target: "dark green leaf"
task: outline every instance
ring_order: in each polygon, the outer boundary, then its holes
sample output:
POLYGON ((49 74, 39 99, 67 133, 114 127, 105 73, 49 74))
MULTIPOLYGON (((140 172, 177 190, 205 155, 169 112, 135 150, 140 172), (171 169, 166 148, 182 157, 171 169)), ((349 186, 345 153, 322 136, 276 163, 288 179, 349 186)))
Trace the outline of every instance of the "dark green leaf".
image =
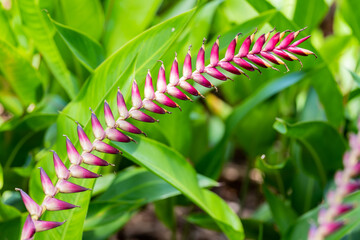
POLYGON ((26 31, 30 38, 33 39, 35 45, 40 52, 43 56, 48 66, 61 86, 62 86, 69 96, 70 98, 74 98, 77 95, 79 88, 77 80, 73 78, 71 74, 68 70, 61 56, 53 38, 54 34, 54 29, 52 29, 49 20, 45 14, 40 11, 38 4, 35 3, 35 0, 19 0, 19 7, 21 15, 22 20, 26 31))
POLYGON ((91 71, 101 64, 104 59, 104 55, 102 47, 96 42, 90 38, 83 34, 64 25, 60 24, 53 20, 52 20, 58 32, 62 38, 68 46, 72 52, 87 69, 91 71))
POLYGON ((341 167, 341 159, 346 147, 343 139, 335 128, 325 122, 303 122, 292 125, 281 119, 278 119, 274 124, 274 128, 281 133, 300 142, 306 151, 302 154, 308 154, 309 157, 303 157, 302 166, 308 173, 321 180, 323 185, 325 185, 328 178, 328 174, 341 167))
POLYGON ((0 69, 9 83, 13 90, 24 105, 26 106, 32 103, 37 103, 41 98, 43 94, 41 75, 32 67, 30 62, 23 56, 12 46, 4 41, 0 40, 0 69))

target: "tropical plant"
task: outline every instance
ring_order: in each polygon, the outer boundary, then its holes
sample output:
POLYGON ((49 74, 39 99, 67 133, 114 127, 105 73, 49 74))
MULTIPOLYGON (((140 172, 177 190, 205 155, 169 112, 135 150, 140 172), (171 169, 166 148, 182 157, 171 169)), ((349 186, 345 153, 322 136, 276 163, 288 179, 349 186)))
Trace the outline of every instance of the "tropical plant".
MULTIPOLYGON (((325 26, 339 24, 335 12, 341 12, 342 24, 354 22, 351 11, 358 4, 346 0, 338 7, 318 0, 313 4, 298 1, 291 16, 285 9, 279 10, 268 2, 244 1, 161 1, 157 0, 111 1, 68 1, 2 0, 0 11, 0 46, 1 114, 0 223, 1 239, 106 239, 115 234, 120 238, 137 213, 148 213, 148 204, 155 206, 151 211, 164 224, 170 233, 166 238, 198 239, 196 226, 221 233, 212 238, 249 239, 338 239, 346 235, 356 237, 358 224, 356 204, 359 186, 357 180, 358 138, 351 134, 349 152, 344 155, 344 171, 339 171, 342 157, 347 147, 344 136, 355 129, 359 109, 356 103, 359 93, 357 87, 344 85, 343 75, 358 83, 357 67, 344 75, 340 68, 342 52, 357 45, 356 37, 334 34, 325 26), (186 209, 186 215, 178 215, 179 208, 186 209), (297 56, 315 55, 316 58, 301 58, 297 56), (314 37, 302 35, 310 32, 314 37), (185 229, 178 228, 185 223, 185 229)), ((351 25, 351 29, 355 34, 359 30, 351 25)))

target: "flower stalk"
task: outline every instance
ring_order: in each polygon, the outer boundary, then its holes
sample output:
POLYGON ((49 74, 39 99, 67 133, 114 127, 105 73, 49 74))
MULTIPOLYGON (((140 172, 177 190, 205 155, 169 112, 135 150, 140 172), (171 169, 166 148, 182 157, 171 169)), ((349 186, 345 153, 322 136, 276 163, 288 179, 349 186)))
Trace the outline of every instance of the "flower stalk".
POLYGON ((271 34, 274 30, 262 35, 254 42, 256 31, 244 40, 237 54, 235 53, 239 34, 230 42, 223 60, 219 58, 219 36, 212 47, 210 57, 210 63, 205 66, 205 38, 196 58, 196 66, 195 71, 192 67, 191 46, 189 48, 183 64, 182 76, 180 78, 177 53, 170 70, 169 80, 167 84, 165 68, 162 61, 159 69, 155 91, 150 70, 146 76, 144 91, 144 98, 142 98, 136 80, 133 81, 131 99, 132 106, 129 110, 119 88, 117 94, 117 108, 119 116, 116 120, 107 101, 104 102, 104 113, 106 128, 104 129, 91 107, 91 117, 92 131, 95 139, 91 142, 79 123, 77 123, 78 138, 82 149, 81 154, 76 148, 68 137, 64 135, 66 144, 67 154, 71 164, 68 169, 54 150, 53 159, 55 171, 58 178, 58 182, 54 185, 44 170, 40 167, 40 177, 45 196, 43 202, 39 205, 21 189, 17 189, 20 193, 29 215, 24 223, 21 239, 33 239, 35 233, 61 226, 65 222, 51 222, 39 220, 46 210, 53 211, 72 209, 79 206, 74 205, 55 198, 58 193, 76 193, 91 190, 68 181, 72 178, 96 178, 102 176, 83 168, 82 164, 101 166, 107 166, 111 164, 93 154, 94 151, 103 153, 116 154, 121 153, 119 150, 104 142, 104 140, 123 142, 135 141, 123 132, 147 135, 133 124, 127 121, 131 118, 143 122, 154 122, 159 121, 147 114, 143 110, 159 114, 172 113, 158 105, 163 105, 167 107, 181 109, 178 103, 172 100, 169 96, 182 100, 193 100, 180 89, 194 96, 203 96, 188 80, 192 79, 196 83, 208 88, 216 88, 203 74, 207 74, 217 79, 225 81, 231 78, 217 69, 219 68, 236 75, 244 75, 248 77, 242 69, 250 71, 260 71, 258 67, 276 69, 270 64, 283 65, 288 68, 283 60, 292 61, 296 60, 302 63, 294 54, 306 56, 315 54, 308 50, 296 47, 301 43, 307 40, 309 36, 292 43, 297 36, 303 29, 295 32, 285 31, 277 33, 266 43, 271 34), (287 32, 291 32, 287 36, 283 38, 287 32))
MULTIPOLYGON (((353 209, 355 205, 344 203, 344 198, 350 194, 360 189, 360 181, 353 179, 360 175, 360 164, 359 160, 360 156, 360 131, 357 134, 351 134, 349 139, 350 145, 350 150, 344 154, 343 159, 344 169, 336 172, 335 177, 335 182, 336 188, 328 193, 325 200, 328 204, 328 208, 323 208, 319 211, 318 218, 318 226, 311 224, 308 235, 308 240, 321 240, 335 232, 345 225, 346 222, 342 220, 337 220, 337 218, 353 209)), ((358 129, 360 130, 360 119, 358 120, 358 129)))

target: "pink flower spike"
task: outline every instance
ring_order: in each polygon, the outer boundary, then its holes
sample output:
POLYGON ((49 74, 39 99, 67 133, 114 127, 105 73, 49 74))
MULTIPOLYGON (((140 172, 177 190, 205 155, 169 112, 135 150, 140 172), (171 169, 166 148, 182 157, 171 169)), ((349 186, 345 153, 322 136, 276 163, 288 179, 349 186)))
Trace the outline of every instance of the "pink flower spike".
POLYGON ((95 141, 94 144, 95 149, 100 152, 112 154, 116 154, 121 153, 119 150, 101 141, 95 141))
POLYGON ((300 44, 307 40, 307 39, 311 37, 310 35, 308 36, 307 36, 301 39, 296 41, 292 44, 291 43, 290 47, 295 47, 300 44))
POLYGON ((40 169, 40 176, 43 190, 45 194, 46 195, 50 196, 54 196, 55 195, 57 191, 52 182, 46 173, 43 169, 44 168, 39 167, 40 169))
POLYGON ((122 119, 127 119, 129 117, 129 113, 127 109, 126 104, 124 100, 124 98, 120 91, 119 87, 118 89, 117 96, 117 105, 119 114, 122 119))
POLYGON ((153 84, 151 74, 149 69, 146 77, 144 91, 144 95, 146 99, 153 100, 155 98, 155 94, 153 84))
POLYGON ((154 122, 158 121, 157 120, 150 116, 139 110, 132 110, 130 113, 131 117, 136 120, 144 122, 150 122, 148 123, 154 122))
POLYGON ((215 68, 213 67, 206 67, 205 70, 206 73, 215 78, 220 80, 224 81, 230 78, 228 77, 215 68))
POLYGON ((175 52, 175 58, 172 65, 170 72, 170 76, 169 83, 174 86, 178 85, 179 79, 178 62, 177 58, 177 54, 175 52))
POLYGON ((136 134, 143 134, 143 132, 138 128, 132 124, 124 120, 117 120, 117 127, 127 132, 133 133, 136 134))
POLYGON ((328 215, 327 209, 325 208, 321 208, 319 211, 318 216, 318 220, 319 224, 322 224, 328 222, 328 219, 326 218, 330 218, 326 215, 328 215))
POLYGON ((343 195, 345 196, 351 193, 360 189, 360 182, 358 181, 353 181, 355 182, 350 182, 345 185, 341 186, 339 187, 341 187, 343 191, 343 195))
POLYGON ((77 131, 79 139, 80 144, 82 148, 85 152, 91 152, 93 148, 92 144, 84 131, 82 127, 78 123, 77 130, 77 131))
POLYGON ((17 188, 15 188, 15 190, 20 192, 22 199, 27 210, 30 214, 32 216, 36 216, 38 219, 42 214, 43 208, 36 203, 28 194, 21 189, 17 188))
POLYGON ((205 87, 209 88, 213 87, 213 84, 209 81, 202 75, 198 73, 193 73, 192 78, 195 82, 205 87))
POLYGON ((235 38, 231 41, 227 49, 225 56, 224 61, 232 61, 232 60, 234 57, 236 47, 238 39, 238 36, 242 33, 238 33, 235 38))
POLYGON ((284 65, 286 68, 288 72, 289 70, 289 69, 285 63, 284 61, 283 61, 279 58, 272 54, 268 52, 260 52, 260 55, 264 58, 275 64, 280 65, 284 65))
POLYGON ((142 101, 139 90, 136 80, 133 81, 132 90, 132 96, 131 96, 133 108, 136 109, 140 109, 142 106, 142 101))
POLYGON ((341 228, 344 224, 344 222, 340 221, 336 221, 338 222, 323 223, 319 228, 321 229, 319 229, 323 234, 325 237, 328 236, 336 231, 341 228))
POLYGON ((282 41, 277 48, 278 49, 284 49, 288 47, 290 43, 294 40, 295 32, 292 32, 288 34, 282 41))
POLYGON ((236 64, 242 68, 243 68, 250 71, 258 70, 261 73, 259 69, 254 65, 241 58, 235 58, 237 57, 233 58, 233 60, 236 64))
POLYGON ((275 70, 279 71, 279 70, 271 66, 271 64, 270 64, 266 61, 255 55, 250 55, 250 53, 247 57, 249 60, 261 67, 266 68, 271 68, 275 70))
POLYGON ((105 166, 112 165, 110 164, 106 161, 90 153, 83 153, 82 156, 84 160, 84 163, 90 165, 103 166, 105 166))
POLYGON ((99 140, 103 140, 105 137, 105 133, 103 128, 101 124, 95 114, 92 110, 93 109, 89 109, 92 111, 91 118, 93 134, 94 134, 95 138, 99 140))
POLYGON ((186 79, 190 79, 192 74, 192 69, 191 54, 191 50, 190 52, 191 45, 190 45, 187 55, 185 57, 183 68, 183 75, 186 79))
POLYGON ((343 178, 344 174, 343 176, 343 171, 338 170, 338 172, 337 170, 334 177, 335 183, 337 186, 341 186, 343 183, 344 182, 343 178))
POLYGON ((80 165, 82 160, 81 155, 80 155, 75 147, 70 140, 66 135, 64 135, 66 138, 66 145, 68 157, 69 159, 72 164, 80 165))
POLYGON ((159 70, 157 81, 157 92, 164 93, 166 91, 167 85, 166 81, 165 70, 163 62, 161 60, 161 66, 159 70))
POLYGON ((155 100, 161 104, 162 104, 169 107, 176 108, 180 108, 179 105, 169 98, 169 97, 162 93, 158 92, 156 92, 155 96, 156 94, 155 100))
POLYGON ((280 40, 280 34, 282 33, 278 32, 273 35, 273 36, 266 45, 263 50, 263 51, 268 52, 266 51, 271 51, 275 48, 277 44, 280 40))
POLYGON ((40 232, 52 229, 60 226, 65 223, 65 221, 63 222, 44 221, 38 220, 39 221, 34 221, 34 225, 35 225, 36 232, 40 232))
POLYGON ((144 109, 149 110, 147 111, 153 112, 159 114, 165 114, 167 111, 156 104, 150 100, 147 100, 147 99, 143 101, 143 105, 144 109))
POLYGON ((33 237, 36 232, 35 226, 33 221, 31 217, 31 215, 28 215, 26 219, 23 227, 21 236, 21 240, 29 239, 33 239, 33 237))
POLYGON ((286 36, 282 42, 281 42, 277 48, 278 49, 283 49, 288 47, 291 43, 298 35, 301 31, 305 30, 307 27, 304 28, 299 30, 295 32, 291 32, 288 36, 286 36))
POLYGON ((118 130, 116 129, 111 128, 106 130, 106 137, 110 140, 120 142, 130 142, 131 140, 132 139, 118 130))
POLYGON ((291 46, 287 48, 287 52, 288 51, 295 54, 303 56, 314 55, 317 59, 317 55, 313 52, 309 50, 303 48, 295 47, 291 47, 291 46))
POLYGON ((104 106, 104 111, 105 121, 106 125, 110 128, 114 127, 116 123, 115 124, 115 120, 110 107, 107 101, 105 99, 104 106))
POLYGON ((334 212, 335 217, 339 216, 346 213, 347 212, 353 209, 353 205, 347 204, 339 204, 341 205, 336 205, 331 207, 334 212))
POLYGON ((255 33, 257 32, 257 28, 254 33, 246 38, 242 44, 239 51, 238 55, 235 57, 239 57, 241 58, 245 57, 249 54, 249 50, 252 42, 254 39, 255 33))
POLYGON ((181 100, 190 100, 190 99, 187 95, 182 92, 177 88, 173 86, 169 86, 167 90, 167 93, 172 96, 181 100))
POLYGON ((58 186, 57 187, 61 193, 74 193, 86 191, 91 189, 87 188, 86 188, 62 179, 63 180, 59 180, 56 186, 58 186))
POLYGON ((351 175, 351 177, 355 177, 359 175, 360 173, 360 162, 356 163, 352 168, 351 175))
POLYGON ((66 210, 74 208, 79 206, 74 205, 58 199, 50 197, 49 197, 44 200, 43 205, 45 206, 46 210, 53 211, 66 210))
POLYGON ((260 52, 262 49, 263 45, 264 45, 266 40, 265 38, 265 34, 262 34, 256 41, 250 53, 251 54, 256 54, 260 53, 260 52))
POLYGON ((71 176, 75 178, 97 178, 101 176, 102 175, 97 174, 86 169, 78 165, 72 165, 69 169, 71 173, 71 176))
POLYGON ((198 53, 197 57, 196 66, 196 70, 200 73, 202 73, 204 71, 205 65, 205 47, 204 45, 206 40, 204 37, 203 43, 198 53))
POLYGON ((219 62, 219 66, 225 70, 229 72, 234 74, 239 75, 243 74, 247 76, 244 71, 241 70, 231 64, 232 63, 226 62, 219 62))
POLYGON ((317 240, 316 237, 317 232, 317 228, 316 226, 312 224, 309 229, 308 236, 308 240, 317 240))
POLYGON ((70 172, 66 167, 62 161, 56 153, 55 151, 51 151, 53 152, 53 156, 54 166, 56 174, 59 179, 68 179, 70 176, 70 172))
POLYGON ((185 81, 180 80, 182 81, 179 82, 179 86, 187 92, 192 95, 197 96, 201 94, 189 83, 185 81))
MULTIPOLYGON (((210 64, 212 67, 216 67, 219 61, 219 41, 220 35, 219 35, 216 40, 212 48, 210 56, 210 64)), ((206 69, 205 70, 206 72, 206 69)))

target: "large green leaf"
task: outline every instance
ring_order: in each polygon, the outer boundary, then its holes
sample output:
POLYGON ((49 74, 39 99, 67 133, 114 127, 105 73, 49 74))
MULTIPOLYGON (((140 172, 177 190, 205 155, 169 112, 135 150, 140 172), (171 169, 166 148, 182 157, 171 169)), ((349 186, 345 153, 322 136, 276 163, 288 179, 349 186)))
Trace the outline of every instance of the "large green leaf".
POLYGON ((43 56, 48 66, 55 77, 59 83, 64 89, 66 91, 70 98, 74 98, 78 92, 79 88, 77 80, 73 78, 71 74, 68 70, 61 56, 53 38, 55 31, 51 27, 49 20, 44 12, 43 14, 34 0, 19 0, 19 7, 24 27, 29 37, 33 40, 36 47, 40 52, 43 56))
POLYGON ((101 4, 99 0, 63 0, 59 1, 59 2, 64 18, 66 24, 75 29, 86 34, 94 39, 99 40, 103 31, 104 19, 104 13, 101 4))
POLYGON ((124 146, 120 144, 114 144, 123 151, 125 156, 138 164, 143 166, 152 172, 159 176, 179 190, 186 196, 201 208, 215 220, 218 225, 229 238, 230 239, 243 239, 243 232, 240 221, 236 215, 222 199, 208 190, 200 189, 197 183, 196 173, 189 163, 180 155, 164 145, 158 143, 153 140, 142 137, 140 139, 139 144, 128 144, 124 146), (147 154, 151 151, 151 155, 147 154))
MULTIPOLYGON (((128 213, 136 210, 140 207, 148 203, 165 199, 181 194, 179 191, 159 177, 148 171, 142 168, 129 168, 117 175, 117 176, 112 183, 103 194, 100 195, 96 200, 91 202, 85 223, 84 230, 90 232, 86 235, 92 235, 92 239, 104 239, 121 227, 124 223, 117 225, 113 223, 116 219, 125 217, 128 213), (122 204, 121 208, 118 207, 122 204)), ((199 187, 209 187, 217 185, 216 182, 198 174, 199 187)))
POLYGON ((69 48, 72 52, 87 69, 91 71, 101 64, 104 59, 104 55, 103 50, 99 43, 96 42, 82 33, 72 29, 71 28, 56 22, 56 21, 52 20, 58 32, 69 48))
POLYGON ((106 25, 105 29, 104 42, 107 53, 109 55, 114 52, 119 48, 125 43, 146 29, 150 24, 153 20, 159 7, 163 0, 135 0, 129 1, 125 0, 121 0, 115 1, 109 0, 105 2, 106 20, 106 25))
POLYGON ((300 142, 304 150, 302 154, 307 154, 306 157, 302 157, 303 162, 302 163, 303 169, 315 177, 320 179, 323 185, 325 185, 327 181, 329 173, 331 173, 342 166, 341 158, 346 148, 345 142, 341 136, 334 127, 325 122, 303 122, 295 124, 290 124, 281 119, 277 119, 273 127, 279 132, 300 142))
POLYGON ((23 104, 26 106, 31 103, 37 103, 41 98, 43 94, 41 75, 32 67, 30 62, 23 56, 12 46, 4 41, 0 40, 0 69, 9 83, 13 90, 17 95, 23 104))
POLYGON ((254 93, 238 106, 236 107, 226 121, 226 129, 224 134, 222 138, 217 145, 204 156, 201 161, 197 166, 198 171, 209 177, 216 178, 218 177, 221 171, 221 167, 224 163, 224 156, 228 140, 237 125, 249 111, 255 107, 260 103, 277 93, 298 82, 304 78, 305 73, 301 72, 289 74, 281 78, 274 79, 264 84, 255 91, 254 93))

